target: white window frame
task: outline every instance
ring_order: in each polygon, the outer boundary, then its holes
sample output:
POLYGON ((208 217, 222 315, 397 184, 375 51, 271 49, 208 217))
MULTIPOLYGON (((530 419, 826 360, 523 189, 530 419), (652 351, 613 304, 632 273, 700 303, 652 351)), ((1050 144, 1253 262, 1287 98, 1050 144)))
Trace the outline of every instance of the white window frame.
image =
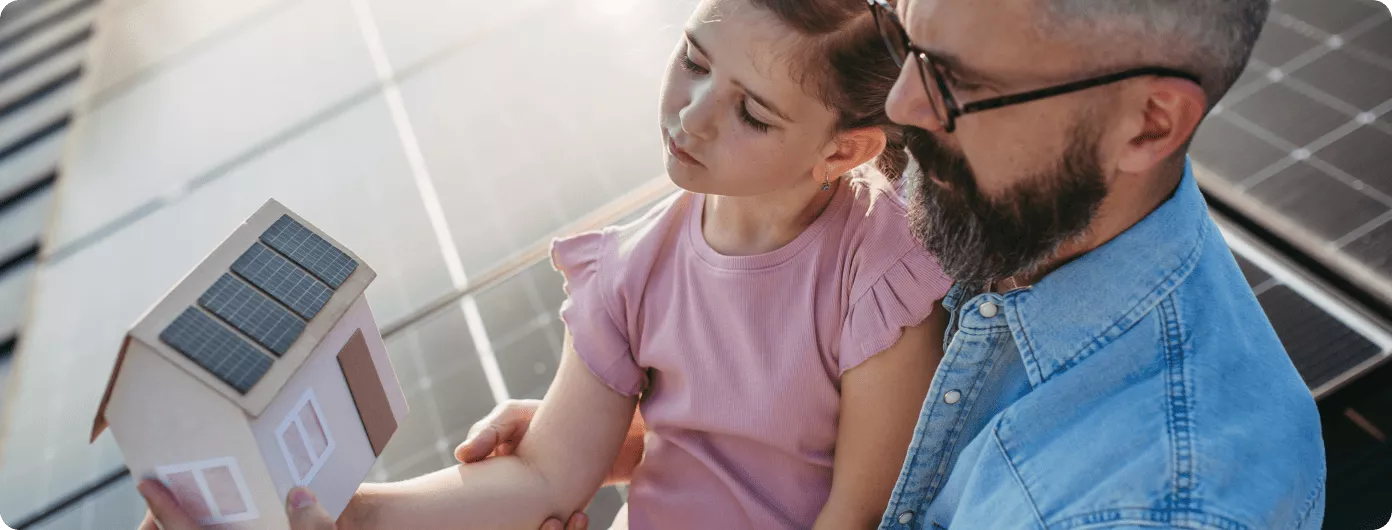
POLYGON ((276 430, 275 435, 285 461, 297 486, 308 486, 330 457, 336 447, 335 441, 316 396, 312 388, 307 389, 276 430), (298 429, 301 441, 305 446, 305 453, 311 456, 311 469, 302 477, 283 436, 290 427, 298 429), (307 431, 300 420, 301 411, 307 406, 311 407, 318 420, 326 441, 326 446, 322 453, 317 455, 310 445, 307 431))
POLYGON ((170 486, 170 475, 183 472, 192 472, 204 501, 211 515, 200 519, 198 523, 203 526, 252 520, 259 518, 259 513, 238 465, 234 457, 223 457, 209 460, 161 466, 156 468, 156 473, 163 484, 170 486), (225 466, 232 476, 246 509, 243 513, 224 516, 212 495, 211 490, 203 474, 203 470, 225 466))

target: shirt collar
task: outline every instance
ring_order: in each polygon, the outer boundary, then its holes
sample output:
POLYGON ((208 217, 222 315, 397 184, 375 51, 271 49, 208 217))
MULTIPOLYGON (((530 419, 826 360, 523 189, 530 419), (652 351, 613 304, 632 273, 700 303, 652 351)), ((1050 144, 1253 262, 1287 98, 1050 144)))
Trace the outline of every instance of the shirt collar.
POLYGON ((1014 291, 1003 297, 1005 312, 1032 384, 1037 386, 1056 374, 1083 360, 1141 319, 1190 274, 1196 265, 1211 225, 1206 204, 1187 160, 1184 175, 1174 194, 1145 218, 1107 243, 1075 259, 1049 274, 1029 288, 1014 291))

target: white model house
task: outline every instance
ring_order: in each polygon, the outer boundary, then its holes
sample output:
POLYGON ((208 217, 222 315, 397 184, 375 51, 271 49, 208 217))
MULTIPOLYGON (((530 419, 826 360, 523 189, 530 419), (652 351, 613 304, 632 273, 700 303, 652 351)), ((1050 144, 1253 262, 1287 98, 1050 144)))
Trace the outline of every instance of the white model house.
POLYGON ((291 487, 309 485, 332 515, 337 518, 407 413, 407 405, 363 292, 376 274, 356 256, 275 201, 270 201, 257 211, 134 325, 125 339, 94 422, 93 440, 109 426, 135 478, 158 477, 174 491, 183 506, 205 524, 237 529, 288 528, 282 504, 291 487))

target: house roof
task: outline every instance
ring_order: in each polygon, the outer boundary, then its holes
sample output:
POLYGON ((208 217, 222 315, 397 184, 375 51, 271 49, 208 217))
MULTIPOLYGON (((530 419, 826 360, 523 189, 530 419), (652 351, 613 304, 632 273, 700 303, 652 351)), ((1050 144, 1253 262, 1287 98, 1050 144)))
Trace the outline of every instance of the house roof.
POLYGON ((139 342, 244 409, 252 417, 260 414, 321 340, 373 280, 376 273, 350 251, 274 200, 269 200, 137 321, 123 342, 93 423, 92 440, 106 428, 105 411, 127 352, 133 343, 139 342))

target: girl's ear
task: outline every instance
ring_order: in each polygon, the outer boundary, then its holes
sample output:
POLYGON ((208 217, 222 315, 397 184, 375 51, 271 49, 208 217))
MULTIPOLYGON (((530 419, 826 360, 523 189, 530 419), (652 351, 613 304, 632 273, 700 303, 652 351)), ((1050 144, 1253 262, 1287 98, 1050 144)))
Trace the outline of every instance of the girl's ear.
POLYGON ((830 165, 832 169, 832 175, 839 176, 879 156, 887 146, 887 138, 885 133, 880 127, 866 127, 840 132, 834 137, 828 149, 823 165, 830 165))

